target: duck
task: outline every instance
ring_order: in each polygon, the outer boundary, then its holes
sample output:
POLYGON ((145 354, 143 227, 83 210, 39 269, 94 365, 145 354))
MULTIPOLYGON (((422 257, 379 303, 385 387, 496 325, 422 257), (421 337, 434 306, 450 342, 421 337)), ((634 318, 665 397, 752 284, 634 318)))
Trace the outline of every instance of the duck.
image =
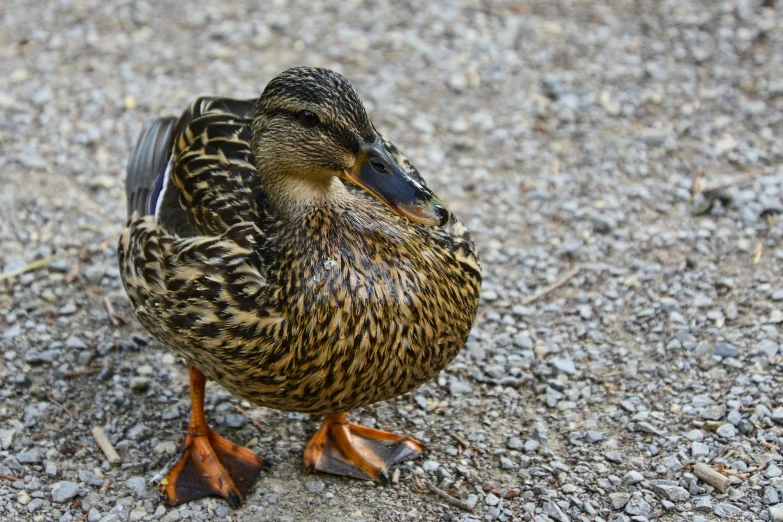
POLYGON ((324 68, 294 67, 274 76, 257 100, 200 97, 179 117, 160 117, 145 124, 126 166, 127 223, 119 238, 118 255, 121 278, 135 316, 150 334, 189 365, 191 415, 180 456, 160 485, 171 505, 209 496, 224 497, 233 508, 243 502, 267 464, 258 454, 221 436, 210 428, 203 409, 207 379, 257 406, 318 416, 323 421, 306 445, 303 456, 304 470, 385 482, 393 464, 420 457, 425 448, 413 438, 349 422, 348 412, 406 394, 436 376, 463 348, 475 320, 480 297, 481 266, 472 235, 398 148, 376 130, 352 84, 340 74, 324 68))

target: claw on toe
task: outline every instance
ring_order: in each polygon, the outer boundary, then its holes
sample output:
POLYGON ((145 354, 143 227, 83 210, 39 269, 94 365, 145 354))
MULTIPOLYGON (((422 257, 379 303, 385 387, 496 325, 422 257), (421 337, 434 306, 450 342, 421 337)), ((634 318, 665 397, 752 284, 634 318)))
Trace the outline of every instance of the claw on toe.
POLYGON ((419 458, 423 452, 423 446, 412 438, 347 422, 345 414, 328 415, 319 429, 310 440, 304 454, 304 464, 307 472, 322 472, 346 476, 359 479, 385 482, 389 481, 389 470, 392 465, 404 461, 419 458))

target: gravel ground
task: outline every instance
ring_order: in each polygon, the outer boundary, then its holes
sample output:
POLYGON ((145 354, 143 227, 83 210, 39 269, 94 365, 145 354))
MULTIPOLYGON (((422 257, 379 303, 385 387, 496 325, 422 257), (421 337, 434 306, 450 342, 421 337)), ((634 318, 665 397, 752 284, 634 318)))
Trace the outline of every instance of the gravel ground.
POLYGON ((63 1, 0 4, 0 203, 0 272, 0 471, 0 519, 45 521, 366 520, 704 521, 717 519, 783 521, 783 333, 783 224, 783 7, 772 0, 640 1, 524 0, 520 3, 456 0, 414 9, 407 1, 274 3, 260 9, 250 2, 188 2, 186 7, 140 3, 63 1), (298 63, 336 68, 355 83, 379 129, 396 142, 475 234, 486 274, 480 316, 464 351, 438 378, 412 394, 356 412, 357 421, 412 434, 429 448, 425 459, 402 467, 395 483, 383 486, 303 473, 300 452, 317 425, 312 418, 252 407, 209 384, 208 416, 217 431, 264 454, 272 464, 240 511, 215 498, 172 508, 163 504, 154 486, 173 460, 189 415, 185 365, 147 335, 133 317, 117 274, 115 242, 124 221, 123 165, 143 122, 159 114, 178 113, 198 94, 256 97, 273 74, 298 63), (112 468, 90 434, 101 425, 124 461, 112 468), (724 491, 694 476, 696 463, 705 463, 731 481, 724 491), (467 512, 426 491, 428 481, 473 508, 467 512), (239 413, 237 404, 269 429, 263 432, 239 413), (37 261, 40 266, 15 277, 6 276, 37 261), (723 190, 697 192, 730 182, 723 190))

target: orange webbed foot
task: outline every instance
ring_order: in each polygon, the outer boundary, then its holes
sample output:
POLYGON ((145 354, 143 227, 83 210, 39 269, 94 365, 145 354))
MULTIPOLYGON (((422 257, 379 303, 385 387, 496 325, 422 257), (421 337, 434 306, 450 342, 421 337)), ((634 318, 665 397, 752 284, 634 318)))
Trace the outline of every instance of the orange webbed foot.
POLYGON ((171 470, 162 483, 170 504, 174 505, 209 496, 220 496, 226 498, 230 506, 234 508, 239 506, 255 482, 264 466, 263 460, 251 450, 233 443, 206 428, 206 435, 187 436, 182 457, 171 470))
POLYGON ((328 415, 308 444, 304 454, 304 464, 307 472, 323 472, 365 480, 388 481, 390 467, 399 462, 419 458, 423 452, 423 446, 412 438, 347 422, 345 414, 328 415))

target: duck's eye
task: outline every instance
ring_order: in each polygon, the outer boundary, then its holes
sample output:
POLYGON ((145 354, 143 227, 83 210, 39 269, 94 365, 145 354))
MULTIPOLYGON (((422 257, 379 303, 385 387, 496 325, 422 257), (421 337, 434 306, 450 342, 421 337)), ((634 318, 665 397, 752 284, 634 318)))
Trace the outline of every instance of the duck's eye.
POLYGON ((317 115, 310 111, 304 110, 299 113, 299 119, 300 123, 307 127, 313 127, 318 124, 320 120, 317 115))

